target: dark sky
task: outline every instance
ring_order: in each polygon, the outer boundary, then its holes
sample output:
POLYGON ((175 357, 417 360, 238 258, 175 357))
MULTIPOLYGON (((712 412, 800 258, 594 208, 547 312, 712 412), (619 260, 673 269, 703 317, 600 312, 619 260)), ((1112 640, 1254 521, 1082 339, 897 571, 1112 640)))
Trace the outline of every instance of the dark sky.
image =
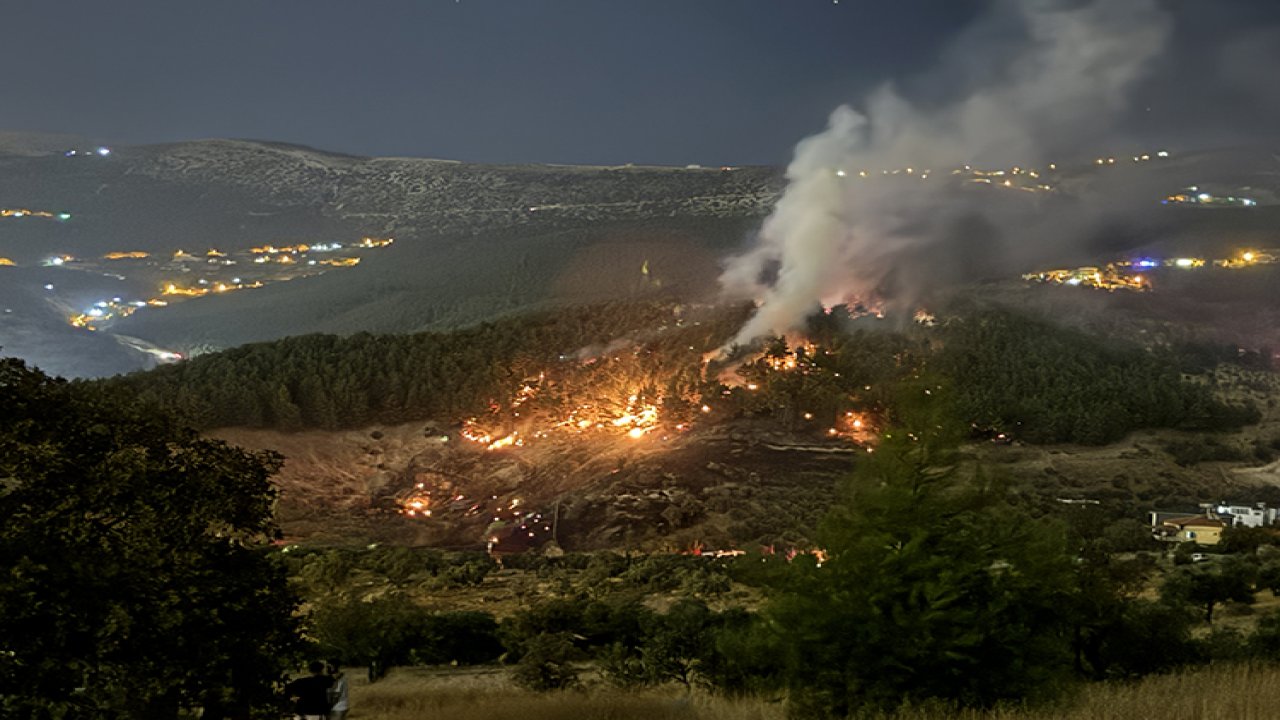
MULTIPOLYGON (((286 141, 360 154, 432 156, 491 162, 546 162, 706 164, 784 162, 797 139, 821 127, 834 105, 857 99, 886 79, 912 77, 936 65, 944 45, 982 8, 985 0, 499 0, 80 0, 7 0, 0 63, 6 70, 0 101, 0 129, 74 133, 126 143, 216 137, 243 137, 286 141)), ((1280 127, 1280 2, 1271 0, 1166 0, 1179 23, 1169 60, 1142 93, 1143 114, 1131 121, 1144 132, 1223 141, 1280 127)))

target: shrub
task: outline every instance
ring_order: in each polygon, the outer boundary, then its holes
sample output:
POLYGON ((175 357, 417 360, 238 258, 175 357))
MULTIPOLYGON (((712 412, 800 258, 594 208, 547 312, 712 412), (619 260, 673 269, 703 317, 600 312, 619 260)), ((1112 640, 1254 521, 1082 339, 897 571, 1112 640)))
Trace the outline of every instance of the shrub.
POLYGON ((571 662, 577 655, 570 633, 546 633, 530 637, 522 646, 523 653, 512 674, 513 681, 518 685, 527 689, 541 692, 566 689, 579 685, 579 675, 571 662))

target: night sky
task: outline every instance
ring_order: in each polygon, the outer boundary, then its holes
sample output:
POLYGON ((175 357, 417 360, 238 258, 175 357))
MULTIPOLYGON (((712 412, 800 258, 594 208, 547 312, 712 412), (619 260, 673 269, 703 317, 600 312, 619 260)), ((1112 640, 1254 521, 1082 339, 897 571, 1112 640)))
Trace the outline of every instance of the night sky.
MULTIPOLYGON (((948 43, 986 4, 981 0, 342 0, 80 1, 12 0, 6 3, 0 63, 6 70, 0 105, 0 129, 77 134, 113 142, 152 142, 214 137, 270 139, 359 154, 431 156, 486 162, 729 164, 785 162, 796 139, 822 127, 829 110, 895 78, 906 85, 938 65, 948 43)), ((1275 0, 1167 0, 1178 27, 1167 59, 1139 92, 1125 131, 1182 144, 1225 144, 1260 137, 1280 126, 1280 3, 1275 0)))

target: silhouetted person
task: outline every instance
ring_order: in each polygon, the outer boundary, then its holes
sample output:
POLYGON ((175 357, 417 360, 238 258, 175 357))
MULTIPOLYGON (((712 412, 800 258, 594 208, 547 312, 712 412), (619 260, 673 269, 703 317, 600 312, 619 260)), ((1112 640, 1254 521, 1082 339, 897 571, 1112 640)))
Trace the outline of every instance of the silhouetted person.
POLYGON ((328 674, 333 678, 333 684, 328 691, 328 696, 330 701, 329 720, 345 720, 349 709, 349 685, 348 680, 337 661, 330 661, 328 668, 328 674))
POLYGON ((295 701, 294 713, 305 720, 326 720, 330 707, 328 692, 334 681, 329 675, 324 674, 325 667, 322 662, 312 661, 308 666, 311 675, 291 682, 286 688, 286 694, 295 701))

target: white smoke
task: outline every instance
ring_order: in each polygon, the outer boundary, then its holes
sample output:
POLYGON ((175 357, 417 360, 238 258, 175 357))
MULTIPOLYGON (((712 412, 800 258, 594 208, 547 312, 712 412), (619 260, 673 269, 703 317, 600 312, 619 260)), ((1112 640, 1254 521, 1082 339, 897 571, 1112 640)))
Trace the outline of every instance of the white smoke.
POLYGON ((728 296, 756 298, 759 308, 733 341, 738 344, 796 329, 821 305, 882 299, 890 285, 901 303, 940 275, 939 269, 914 266, 943 263, 957 255, 955 227, 974 210, 940 189, 939 176, 956 167, 979 162, 989 167, 1035 166, 1070 148, 1097 147, 1127 106, 1129 93, 1166 46, 1172 23, 1154 0, 995 0, 987 13, 949 48, 938 71, 916 81, 918 86, 933 85, 931 94, 952 98, 926 107, 912 102, 890 84, 867 97, 862 113, 845 105, 834 110, 824 131, 800 142, 787 172, 788 188, 762 226, 756 248, 729 261, 720 282, 728 296), (912 168, 912 173, 884 179, 882 170, 912 168), (932 170, 933 183, 923 179, 932 170))

